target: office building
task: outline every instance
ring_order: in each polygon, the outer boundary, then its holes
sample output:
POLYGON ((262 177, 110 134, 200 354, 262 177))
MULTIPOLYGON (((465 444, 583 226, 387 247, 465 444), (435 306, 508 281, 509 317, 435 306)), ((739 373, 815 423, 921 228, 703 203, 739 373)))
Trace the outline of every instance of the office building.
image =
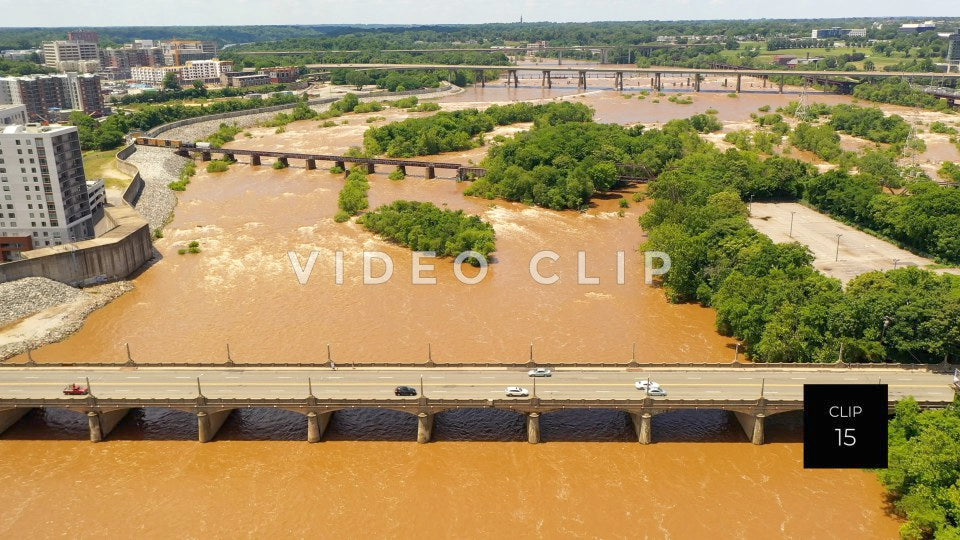
POLYGON ((95 235, 77 128, 73 126, 44 126, 29 124, 7 126, 0 131, 0 258, 7 260, 17 259, 22 251, 88 239, 95 235))
POLYGON ((834 28, 822 29, 813 29, 810 36, 814 39, 851 38, 860 37, 866 37, 866 28, 854 29, 846 29, 838 27, 832 27, 834 28))
POLYGON ((99 46, 95 42, 77 41, 50 41, 42 44, 42 52, 45 66, 62 71, 72 71, 95 72, 99 68, 100 56, 99 46))
POLYGON ((927 31, 932 31, 936 30, 936 24, 932 21, 926 21, 922 23, 908 23, 900 25, 900 32, 909 33, 921 33, 927 31))

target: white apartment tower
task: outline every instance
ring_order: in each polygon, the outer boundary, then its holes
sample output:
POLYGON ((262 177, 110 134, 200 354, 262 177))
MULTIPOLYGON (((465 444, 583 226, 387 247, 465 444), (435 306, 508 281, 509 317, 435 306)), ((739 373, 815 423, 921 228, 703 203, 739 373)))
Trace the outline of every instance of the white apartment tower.
MULTIPOLYGON (((19 245, 25 250, 89 239, 94 236, 94 224, 92 218, 77 129, 73 126, 44 126, 30 124, 5 126, 0 131, 0 245, 19 245)), ((20 254, 8 248, 7 253, 0 253, 0 258, 15 259, 20 254)))

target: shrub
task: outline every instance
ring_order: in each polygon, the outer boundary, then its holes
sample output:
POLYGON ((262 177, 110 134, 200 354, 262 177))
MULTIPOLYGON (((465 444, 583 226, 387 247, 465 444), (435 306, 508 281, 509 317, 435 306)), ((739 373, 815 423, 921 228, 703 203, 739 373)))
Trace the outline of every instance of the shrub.
POLYGON ((288 163, 278 160, 273 163, 272 168, 276 170, 281 170, 286 168, 289 166, 288 163))
POLYGON ((930 124, 930 131, 934 133, 955 135, 959 132, 957 129, 949 126, 943 122, 939 121, 936 121, 930 124))
POLYGON ((347 221, 352 217, 349 213, 343 210, 338 210, 334 217, 335 222, 342 223, 347 221))
POLYGON ((438 111, 442 108, 438 103, 432 102, 423 102, 414 107, 409 110, 412 112, 431 112, 438 111))
POLYGON ((334 165, 334 166, 330 168, 329 172, 333 174, 342 174, 346 171, 341 167, 337 165, 334 165))
POLYGON ((398 168, 390 173, 388 177, 391 180, 401 180, 405 179, 405 175, 406 176, 404 172, 398 168))
POLYGON ((206 171, 209 173, 218 173, 227 171, 229 168, 229 162, 222 160, 212 160, 207 164, 206 171))

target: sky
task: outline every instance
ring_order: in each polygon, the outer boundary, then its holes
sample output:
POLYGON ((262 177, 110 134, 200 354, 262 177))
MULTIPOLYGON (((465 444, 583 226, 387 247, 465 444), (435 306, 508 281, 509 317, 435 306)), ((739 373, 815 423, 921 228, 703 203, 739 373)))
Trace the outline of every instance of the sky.
POLYGON ((744 0, 593 0, 336 0, 121 0, 109 3, 101 0, 0 0, 0 27, 19 26, 64 27, 111 26, 311 24, 417 24, 515 22, 522 16, 525 21, 578 22, 592 21, 793 18, 883 17, 891 16, 938 17, 960 17, 960 3, 956 0, 924 0, 913 2, 898 0, 744 0))

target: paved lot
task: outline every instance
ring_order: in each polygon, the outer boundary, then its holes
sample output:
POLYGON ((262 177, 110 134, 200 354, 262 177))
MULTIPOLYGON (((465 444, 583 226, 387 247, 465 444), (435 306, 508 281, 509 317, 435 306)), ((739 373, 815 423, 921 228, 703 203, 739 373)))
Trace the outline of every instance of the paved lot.
MULTIPOLYGON (((83 384, 87 376, 97 398, 192 398, 197 396, 197 378, 201 383, 203 394, 209 398, 305 398, 308 394, 308 376, 317 398, 372 399, 394 398, 394 386, 407 385, 419 388, 422 375, 424 392, 429 398, 468 399, 504 398, 505 387, 514 385, 533 390, 533 380, 521 369, 360 369, 240 368, 67 368, 21 367, 0 369, 0 398, 63 398, 62 388, 71 381, 83 384)), ((536 396, 547 399, 618 399, 643 397, 633 382, 649 377, 663 386, 670 399, 757 399, 764 386, 764 396, 771 401, 802 399, 802 385, 816 383, 849 384, 888 383, 890 399, 897 399, 910 395, 920 400, 949 401, 953 399, 952 376, 919 370, 838 368, 827 367, 823 369, 785 370, 743 368, 634 371, 560 368, 549 378, 537 378, 536 396)))
MULTIPOLYGON (((826 275, 837 278, 845 283, 860 274, 876 270, 889 270, 895 267, 912 266, 924 267, 935 262, 915 255, 892 244, 865 233, 797 203, 752 203, 750 223, 759 231, 765 234, 778 243, 797 241, 808 246, 815 256, 814 266, 826 275), (792 238, 791 233, 791 214, 793 219, 792 238), (838 233, 840 235, 838 256, 838 233)), ((956 274, 958 269, 950 269, 946 270, 956 274)))

